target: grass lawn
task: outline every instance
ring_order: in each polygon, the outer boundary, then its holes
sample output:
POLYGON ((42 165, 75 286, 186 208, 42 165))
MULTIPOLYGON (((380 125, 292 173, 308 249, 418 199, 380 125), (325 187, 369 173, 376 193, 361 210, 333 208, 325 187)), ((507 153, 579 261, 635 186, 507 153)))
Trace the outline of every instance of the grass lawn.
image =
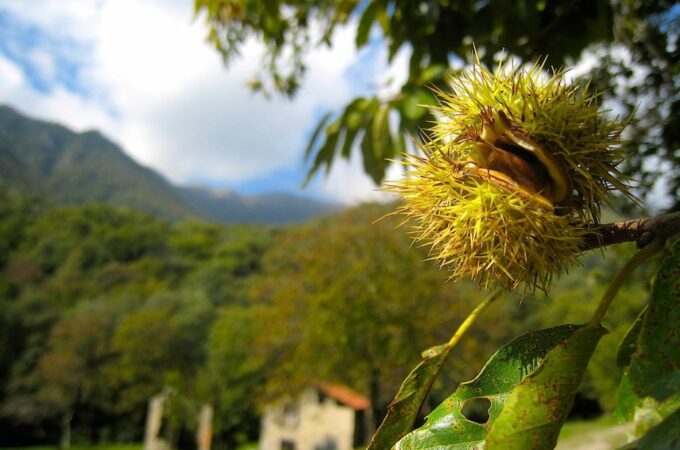
MULTIPOLYGON (((627 431, 631 429, 629 425, 619 425, 610 415, 595 420, 567 422, 562 429, 556 450, 612 450, 619 447, 627 442, 627 431)), ((143 444, 109 444, 87 445, 72 445, 71 450, 143 450, 143 444)), ((55 450, 57 446, 40 446, 36 447, 10 448, 0 448, 0 450, 55 450)), ((258 450, 257 442, 240 445, 237 450, 258 450)))
POLYGON ((258 443, 256 442, 252 443, 248 443, 240 445, 237 449, 238 450, 258 450, 258 443))
MULTIPOLYGON (((75 445, 71 446, 71 450, 143 450, 143 443, 138 444, 107 444, 85 445, 75 445)), ((33 447, 3 448, 0 448, 0 450, 54 450, 58 448, 57 446, 35 446, 33 447)), ((257 450, 258 446, 257 442, 240 445, 236 450, 257 450)))
MULTIPOLYGON (((138 444, 105 444, 83 445, 73 445, 69 448, 72 450, 143 450, 143 443, 138 444)), ((58 446, 41 446, 27 447, 5 448, 0 448, 0 450, 54 450, 58 448, 58 446)))

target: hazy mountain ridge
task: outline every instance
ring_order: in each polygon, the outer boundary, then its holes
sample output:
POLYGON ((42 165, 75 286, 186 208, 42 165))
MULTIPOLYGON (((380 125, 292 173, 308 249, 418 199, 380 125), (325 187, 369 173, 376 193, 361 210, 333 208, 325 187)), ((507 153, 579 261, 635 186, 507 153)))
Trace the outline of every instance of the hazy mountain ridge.
POLYGON ((172 220, 199 219, 224 223, 247 222, 278 224, 305 220, 325 212, 337 209, 335 205, 285 194, 270 194, 254 196, 242 196, 235 193, 216 192, 205 188, 174 186, 153 170, 139 164, 124 153, 123 149, 97 131, 77 133, 57 124, 28 118, 10 107, 0 105, 0 181, 32 194, 46 197, 58 204, 74 205, 97 202, 140 209, 160 217, 172 220))
POLYGON ((232 192, 216 191, 201 187, 178 187, 179 191, 187 203, 193 206, 200 216, 208 220, 224 223, 240 222, 278 224, 303 221, 325 212, 330 212, 340 208, 336 205, 303 198, 284 193, 247 196, 243 196, 232 192))

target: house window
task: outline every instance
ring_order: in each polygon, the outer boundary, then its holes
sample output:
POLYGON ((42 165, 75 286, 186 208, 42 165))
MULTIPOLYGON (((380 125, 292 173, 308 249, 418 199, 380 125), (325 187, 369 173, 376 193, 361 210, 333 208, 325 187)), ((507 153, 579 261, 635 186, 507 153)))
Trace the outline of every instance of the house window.
POLYGON ((285 440, 281 441, 281 442, 280 450, 295 450, 296 448, 294 441, 285 440))
POLYGON ((315 450, 336 450, 338 449, 336 441, 332 438, 330 437, 326 437, 325 441, 319 444, 315 445, 315 450))
POLYGON ((289 402, 285 402, 283 409, 283 426, 291 428, 299 425, 300 416, 299 415, 299 409, 295 403, 289 402))

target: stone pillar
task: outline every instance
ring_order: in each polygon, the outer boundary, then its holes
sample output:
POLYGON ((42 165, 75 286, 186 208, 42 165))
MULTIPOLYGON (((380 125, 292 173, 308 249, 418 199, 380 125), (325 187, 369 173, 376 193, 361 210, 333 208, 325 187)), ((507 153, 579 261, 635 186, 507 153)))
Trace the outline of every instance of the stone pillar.
POLYGON ((146 422, 144 445, 144 450, 165 450, 169 448, 167 444, 163 439, 158 436, 161 429, 164 405, 168 395, 164 392, 153 397, 149 401, 146 422))
POLYGON ((214 411, 212 406, 208 404, 204 404, 200 410, 197 437, 197 450, 211 450, 212 430, 212 424, 214 411))

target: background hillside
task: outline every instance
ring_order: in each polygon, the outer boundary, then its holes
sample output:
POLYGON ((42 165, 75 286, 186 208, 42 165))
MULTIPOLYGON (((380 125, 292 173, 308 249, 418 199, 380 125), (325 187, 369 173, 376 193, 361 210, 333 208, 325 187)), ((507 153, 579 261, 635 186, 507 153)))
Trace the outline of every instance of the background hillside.
POLYGON ((213 190, 202 187, 178 187, 177 190, 184 201, 191 206, 202 219, 226 224, 244 222, 249 223, 282 224, 292 222, 301 222, 327 212, 338 210, 340 206, 284 193, 244 196, 231 191, 219 190, 213 190))
POLYGON ((156 172, 135 162, 116 144, 95 130, 77 133, 57 124, 31 119, 9 107, 0 105, 0 180, 10 187, 47 199, 58 205, 79 205, 94 202, 143 210, 161 218, 172 220, 199 219, 222 223, 251 222, 270 224, 281 224, 306 220, 329 211, 339 208, 335 205, 286 194, 269 194, 253 196, 242 196, 233 192, 225 193, 197 187, 175 187, 156 172))

